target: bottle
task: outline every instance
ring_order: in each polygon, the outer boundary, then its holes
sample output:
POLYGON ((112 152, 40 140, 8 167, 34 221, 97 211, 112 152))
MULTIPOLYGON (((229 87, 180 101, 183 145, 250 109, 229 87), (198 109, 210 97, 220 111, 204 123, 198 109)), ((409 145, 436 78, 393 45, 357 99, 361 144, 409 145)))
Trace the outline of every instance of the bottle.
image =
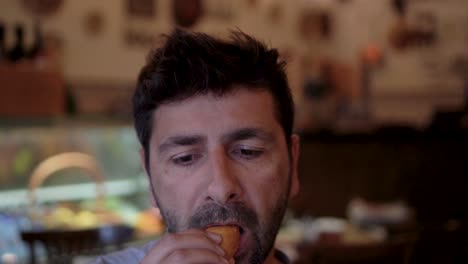
POLYGON ((15 27, 15 32, 16 42, 12 49, 10 50, 9 55, 9 60, 13 62, 16 62, 25 57, 24 42, 24 32, 23 25, 19 24, 18 23, 15 27))
POLYGON ((44 40, 40 26, 38 22, 36 22, 34 28, 34 40, 33 44, 31 48, 27 53, 26 55, 28 59, 32 59, 33 60, 42 55, 44 47, 44 40))
POLYGON ((0 22, 0 62, 4 61, 7 59, 6 44, 5 42, 6 38, 5 36, 6 30, 4 23, 0 22))

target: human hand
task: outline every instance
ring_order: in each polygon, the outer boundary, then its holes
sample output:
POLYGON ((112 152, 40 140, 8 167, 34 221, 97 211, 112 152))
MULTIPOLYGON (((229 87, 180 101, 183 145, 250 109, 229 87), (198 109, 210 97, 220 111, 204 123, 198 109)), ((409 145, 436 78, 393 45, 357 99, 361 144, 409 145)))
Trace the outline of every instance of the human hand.
POLYGON ((141 263, 144 264, 157 264, 184 263, 211 263, 215 264, 222 263, 234 263, 234 259, 228 260, 225 257, 225 252, 220 246, 222 239, 220 235, 202 230, 194 229, 189 229, 189 230, 177 233, 166 233, 155 245, 146 256, 141 263))

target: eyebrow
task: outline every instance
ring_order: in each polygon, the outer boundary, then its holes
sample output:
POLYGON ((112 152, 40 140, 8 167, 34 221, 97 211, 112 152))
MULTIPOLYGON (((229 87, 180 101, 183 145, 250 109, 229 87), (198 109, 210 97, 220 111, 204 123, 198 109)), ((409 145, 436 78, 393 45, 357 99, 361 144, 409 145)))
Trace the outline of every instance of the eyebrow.
POLYGON ((164 152, 173 147, 182 146, 189 146, 193 145, 202 144, 206 142, 206 138, 200 135, 177 135, 179 136, 174 136, 170 137, 163 142, 159 147, 158 149, 160 153, 164 152))
POLYGON ((244 128, 231 132, 227 134, 222 137, 222 142, 232 142, 250 139, 255 138, 268 142, 273 142, 274 138, 273 134, 262 129, 256 128, 244 128))

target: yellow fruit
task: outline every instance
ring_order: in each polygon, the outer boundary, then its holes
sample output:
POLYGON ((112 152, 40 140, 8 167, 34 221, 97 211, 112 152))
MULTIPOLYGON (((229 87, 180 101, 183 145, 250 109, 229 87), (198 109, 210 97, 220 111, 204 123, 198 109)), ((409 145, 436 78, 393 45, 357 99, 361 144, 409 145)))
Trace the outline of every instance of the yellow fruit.
POLYGON ((73 225, 74 228, 92 228, 98 226, 99 222, 97 216, 93 213, 91 211, 83 210, 78 213, 75 217, 73 225))
POLYGON ((163 232, 164 228, 164 226, 160 219, 157 218, 152 212, 148 211, 149 212, 144 212, 139 215, 136 222, 136 228, 141 232, 145 234, 158 234, 163 232))
POLYGON ((226 259, 231 259, 234 255, 238 248, 240 241, 240 235, 239 228, 236 226, 214 226, 207 228, 206 231, 218 234, 222 236, 222 240, 221 245, 226 254, 226 256, 225 254, 226 259))

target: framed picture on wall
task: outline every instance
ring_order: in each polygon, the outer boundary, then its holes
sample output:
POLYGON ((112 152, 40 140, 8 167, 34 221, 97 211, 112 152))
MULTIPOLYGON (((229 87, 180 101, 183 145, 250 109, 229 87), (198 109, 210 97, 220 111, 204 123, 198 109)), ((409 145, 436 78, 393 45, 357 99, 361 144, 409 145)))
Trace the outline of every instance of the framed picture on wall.
POLYGON ((193 27, 199 20, 203 15, 204 11, 203 4, 202 0, 173 0, 172 5, 173 13, 173 17, 176 25, 187 28, 193 27))
POLYGON ((155 16, 156 8, 156 0, 126 0, 126 5, 127 15, 135 17, 150 18, 151 18, 155 16))
POLYGON ((22 2, 24 6, 27 10, 35 15, 45 16, 54 14, 62 6, 64 1, 62 0, 23 0, 22 2))

